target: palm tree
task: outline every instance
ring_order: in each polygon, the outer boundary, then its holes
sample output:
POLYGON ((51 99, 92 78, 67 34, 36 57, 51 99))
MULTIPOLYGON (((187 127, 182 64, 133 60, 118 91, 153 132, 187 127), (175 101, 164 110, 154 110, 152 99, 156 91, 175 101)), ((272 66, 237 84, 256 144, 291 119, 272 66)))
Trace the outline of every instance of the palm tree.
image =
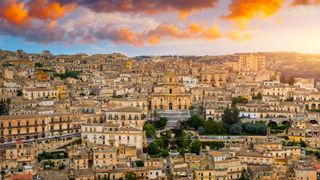
POLYGON ((157 113, 155 109, 154 111, 151 115, 152 118, 156 118, 160 117, 160 114, 157 113))

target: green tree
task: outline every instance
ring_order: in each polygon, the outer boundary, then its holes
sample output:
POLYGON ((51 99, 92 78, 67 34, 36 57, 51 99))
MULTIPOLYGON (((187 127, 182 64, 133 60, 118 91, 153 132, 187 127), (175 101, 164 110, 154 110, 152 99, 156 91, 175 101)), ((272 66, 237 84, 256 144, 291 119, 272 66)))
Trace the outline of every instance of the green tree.
POLYGON ((240 121, 239 112, 240 111, 236 108, 230 109, 231 108, 226 108, 224 111, 224 113, 222 117, 222 121, 226 123, 227 124, 231 125, 236 123, 240 121))
POLYGON ((307 147, 307 145, 305 141, 301 141, 300 143, 301 147, 307 147))
POLYGON ((250 146, 249 147, 253 148, 254 146, 253 142, 250 142, 250 146))
POLYGON ((79 93, 80 96, 85 96, 87 94, 83 93, 79 93))
POLYGON ((232 135, 237 135, 241 134, 242 128, 242 127, 241 123, 235 123, 237 124, 233 124, 230 129, 231 130, 229 130, 232 135))
POLYGON ((165 117, 160 117, 160 119, 157 124, 157 127, 161 128, 166 126, 168 119, 165 117))
POLYGON ((159 145, 154 142, 150 143, 148 146, 150 155, 151 154, 157 154, 159 145))
POLYGON ((137 168, 138 167, 143 167, 144 165, 142 161, 136 161, 137 168))
POLYGON ((187 153, 187 150, 186 152, 183 148, 180 152, 180 155, 184 156, 185 153, 187 153))
POLYGON ((262 99, 262 94, 260 93, 257 94, 257 99, 262 99))
POLYGON ((291 75, 288 81, 289 84, 292 85, 294 84, 295 80, 292 74, 291 75))
POLYGON ((202 122, 200 117, 197 115, 192 115, 189 119, 188 117, 188 122, 189 126, 193 127, 193 128, 197 129, 204 124, 202 123, 204 122, 202 122))
POLYGON ((38 67, 43 67, 43 65, 42 64, 38 62, 39 63, 35 63, 35 66, 38 67))
POLYGON ((17 90, 17 96, 22 96, 23 94, 21 90, 17 90))
POLYGON ((232 101, 233 106, 234 105, 238 103, 248 103, 248 99, 247 99, 243 97, 239 96, 240 97, 234 97, 232 101))
POLYGON ((5 115, 7 111, 5 102, 2 100, 0 102, 0 115, 5 115))
POLYGON ((96 95, 96 94, 92 92, 91 91, 89 95, 97 96, 96 95))
POLYGON ((144 130, 146 130, 146 136, 152 136, 156 131, 154 126, 149 124, 145 123, 143 127, 144 130))
POLYGON ((63 165, 59 165, 58 169, 59 167, 59 171, 60 170, 64 169, 66 167, 63 165))
POLYGON ((8 98, 6 100, 7 105, 10 105, 11 104, 11 100, 12 99, 8 98))
POLYGON ((198 133, 200 134, 204 134, 205 132, 205 128, 202 126, 201 125, 198 129, 198 133))
POLYGON ((199 109, 201 111, 203 111, 205 108, 202 106, 200 106, 199 109))
POLYGON ((164 157, 164 158, 169 156, 168 150, 167 152, 166 150, 161 153, 162 157, 164 157))
POLYGON ((155 109, 154 111, 151 115, 152 118, 156 118, 160 117, 160 114, 157 113, 155 109))
POLYGON ((191 153, 195 153, 199 155, 199 151, 202 146, 202 145, 201 141, 197 140, 195 141, 191 144, 191 153))
POLYGON ((282 72, 280 79, 281 84, 282 83, 286 83, 286 78, 284 73, 282 72))
POLYGON ((246 169, 244 168, 241 173, 241 175, 239 179, 240 180, 249 180, 246 169))
POLYGON ((223 130, 223 127, 221 123, 219 122, 214 122, 213 120, 211 121, 204 121, 203 124, 204 129, 205 127, 205 132, 208 134, 221 134, 223 130))
POLYGON ((192 140, 184 140, 182 143, 182 147, 188 147, 190 145, 191 141, 192 140))
POLYGON ((156 140, 155 143, 156 143, 161 147, 165 147, 165 144, 163 140, 156 140))

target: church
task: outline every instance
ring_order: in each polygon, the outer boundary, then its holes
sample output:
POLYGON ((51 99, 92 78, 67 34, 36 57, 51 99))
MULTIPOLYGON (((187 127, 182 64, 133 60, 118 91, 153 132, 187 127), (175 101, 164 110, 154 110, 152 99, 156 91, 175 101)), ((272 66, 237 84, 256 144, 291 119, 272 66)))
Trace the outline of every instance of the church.
POLYGON ((185 87, 183 83, 179 83, 178 75, 177 74, 175 69, 170 66, 166 69, 164 76, 163 83, 158 85, 154 85, 154 93, 151 94, 151 109, 152 111, 157 110, 171 110, 188 109, 190 105, 191 101, 191 94, 185 92, 185 87))

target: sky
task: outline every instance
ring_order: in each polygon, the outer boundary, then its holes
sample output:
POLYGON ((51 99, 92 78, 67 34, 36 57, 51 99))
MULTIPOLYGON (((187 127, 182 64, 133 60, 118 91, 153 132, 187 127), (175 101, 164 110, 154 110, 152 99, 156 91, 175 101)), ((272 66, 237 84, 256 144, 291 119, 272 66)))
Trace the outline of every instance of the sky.
POLYGON ((212 55, 231 54, 239 52, 265 52, 294 51, 302 53, 320 53, 320 0, 0 0, 0 49, 14 51, 21 49, 28 53, 39 53, 43 50, 49 50, 53 54, 68 54, 85 53, 89 55, 96 54, 106 54, 117 52, 128 56, 151 55, 212 55))

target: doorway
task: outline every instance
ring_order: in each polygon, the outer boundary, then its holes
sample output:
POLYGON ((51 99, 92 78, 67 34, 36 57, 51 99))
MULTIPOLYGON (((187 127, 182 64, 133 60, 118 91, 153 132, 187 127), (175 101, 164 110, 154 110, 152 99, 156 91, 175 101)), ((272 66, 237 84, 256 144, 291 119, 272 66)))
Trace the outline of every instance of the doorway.
POLYGON ((169 103, 169 110, 172 110, 172 103, 169 103))

